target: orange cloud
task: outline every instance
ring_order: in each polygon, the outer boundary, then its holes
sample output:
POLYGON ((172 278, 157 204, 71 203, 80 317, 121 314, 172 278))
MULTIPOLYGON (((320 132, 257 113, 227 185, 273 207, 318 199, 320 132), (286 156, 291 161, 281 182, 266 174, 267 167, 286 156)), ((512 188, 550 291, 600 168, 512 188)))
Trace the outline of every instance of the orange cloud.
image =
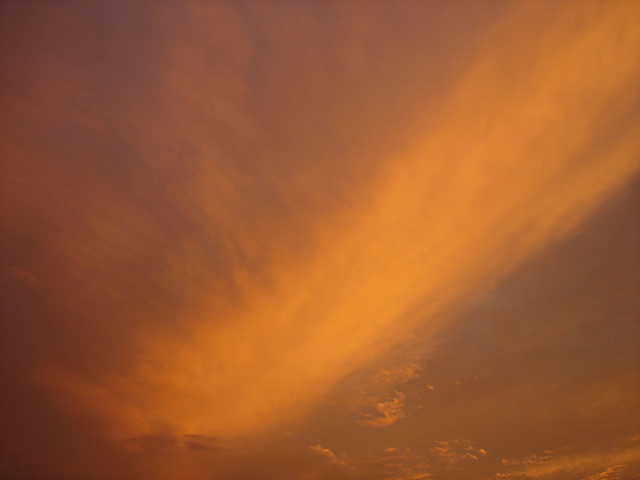
MULTIPOLYGON (((494 5, 468 32, 461 7, 426 4, 343 6, 214 3, 126 7, 126 15, 90 2, 76 13, 53 5, 4 6, 12 16, 3 39, 2 114, 3 191, 2 224, 12 237, 2 245, 17 259, 4 273, 42 287, 41 309, 55 312, 32 323, 60 336, 35 340, 47 346, 24 367, 40 387, 106 438, 128 451, 177 451, 173 473, 206 474, 207 461, 224 471, 225 460, 190 461, 197 450, 215 454, 243 441, 288 436, 343 378, 383 357, 419 327, 427 343, 452 322, 454 312, 542 250, 567 237, 613 193, 640 171, 638 24, 640 9, 632 2, 539 4, 494 5)), ((361 426, 396 428, 415 412, 403 387, 420 376, 424 365, 406 357, 399 368, 386 367, 364 386, 355 408, 369 407, 361 426)), ((485 457, 485 451, 464 443, 439 445, 431 453, 451 462, 485 457)), ((417 457, 395 471, 406 478, 428 478, 431 459, 417 457)), ((312 441, 304 453, 331 470, 340 456, 312 441)), ((171 469, 156 466, 158 479, 171 469)))
MULTIPOLYGON (((152 432, 155 424, 169 424, 180 433, 231 437, 255 434, 296 421, 338 380, 402 338, 413 326, 475 291, 485 289, 528 256, 572 231, 613 190, 638 171, 638 124, 629 107, 640 73, 636 62, 638 31, 625 26, 632 6, 621 4, 604 12, 596 22, 576 27, 569 38, 564 33, 565 21, 576 12, 572 6, 560 6, 551 18, 537 13, 523 31, 529 7, 515 9, 481 40, 481 53, 458 83, 451 86, 444 109, 435 116, 434 127, 408 139, 410 147, 387 157, 362 190, 362 197, 332 212, 271 217, 277 210, 254 201, 245 206, 235 189, 242 172, 232 181, 224 178, 223 163, 197 158, 192 167, 197 174, 185 186, 185 193, 199 206, 206 236, 214 239, 220 229, 230 234, 222 251, 230 257, 230 275, 242 294, 239 304, 220 304, 218 279, 198 263, 199 252, 186 249, 172 260, 181 271, 202 271, 203 283, 194 287, 189 307, 180 313, 181 332, 157 330, 145 324, 136 334, 137 351, 123 377, 93 379, 70 390, 105 390, 120 403, 112 409, 134 436, 152 432), (299 215, 308 227, 288 230, 283 220, 296 221, 299 215), (234 213, 268 218, 245 224, 234 213), (290 250, 302 230, 302 247, 290 250), (247 269, 255 261, 257 275, 247 269), (240 201, 238 211, 227 207, 240 201), (612 30, 624 32, 619 36, 609 35, 612 30)), ((265 172, 258 187, 293 195, 284 182, 265 172)), ((399 417, 400 400, 379 407, 385 422, 399 417)), ((202 87, 169 87, 171 91, 187 91, 197 103, 202 87)), ((95 228, 120 244, 119 233, 106 224, 95 228)), ((189 79, 198 78, 196 66, 181 61, 189 79)), ((213 143, 207 155, 224 155, 213 143)))

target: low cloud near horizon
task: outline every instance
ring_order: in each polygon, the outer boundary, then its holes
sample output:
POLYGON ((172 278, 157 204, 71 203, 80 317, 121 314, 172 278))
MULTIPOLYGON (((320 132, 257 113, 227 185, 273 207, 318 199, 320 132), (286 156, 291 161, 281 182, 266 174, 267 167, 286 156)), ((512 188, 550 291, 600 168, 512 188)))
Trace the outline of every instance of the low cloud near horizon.
POLYGON ((630 0, 605 2, 159 2, 4 2, 0 7, 1 203, 2 395, 2 478, 223 479, 631 479, 640 474, 640 75, 640 6, 630 0))

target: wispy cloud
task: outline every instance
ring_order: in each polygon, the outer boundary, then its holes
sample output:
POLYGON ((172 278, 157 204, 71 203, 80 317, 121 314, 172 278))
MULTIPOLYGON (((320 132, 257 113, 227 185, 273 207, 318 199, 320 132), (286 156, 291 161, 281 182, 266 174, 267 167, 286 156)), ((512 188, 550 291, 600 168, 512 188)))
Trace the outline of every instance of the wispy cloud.
POLYGON ((392 425, 399 419, 405 417, 405 395, 400 392, 395 392, 395 396, 391 400, 383 401, 379 401, 375 403, 376 414, 361 413, 367 418, 359 420, 360 425, 379 428, 392 425))
POLYGON ((315 445, 309 447, 311 450, 330 459, 332 463, 333 462, 341 464, 345 464, 345 461, 338 458, 330 449, 323 447, 320 445, 315 445))
POLYGON ((615 466, 608 467, 603 471, 597 474, 587 477, 587 480, 620 480, 624 476, 625 465, 613 465, 615 466))
POLYGON ((28 271, 12 266, 7 266, 3 268, 5 272, 16 280, 27 286, 31 287, 35 287, 38 285, 38 281, 34 274, 28 271))
POLYGON ((441 441, 429 449, 430 452, 436 456, 439 460, 452 467, 464 461, 472 460, 476 460, 488 454, 485 449, 475 447, 472 442, 462 439, 455 439, 453 440, 441 441))
MULTIPOLYGON (((369 2, 365 5, 312 2, 89 3, 3 2, 0 14, 2 202, 3 299, 8 301, 5 377, 12 395, 7 424, 16 440, 14 463, 29 478, 41 464, 53 475, 68 476, 65 453, 84 477, 113 457, 122 478, 205 477, 215 470, 225 478, 338 478, 356 474, 338 463, 328 426, 309 427, 311 414, 325 407, 330 391, 349 413, 332 421, 354 427, 337 440, 366 431, 372 452, 398 444, 382 458, 409 454, 399 438, 419 411, 425 422, 427 400, 457 408, 487 376, 462 375, 435 380, 430 348, 439 334, 461 322, 458 313, 528 261, 565 239, 639 171, 638 7, 630 2, 591 3, 369 2), (397 353, 409 338, 420 344, 421 355, 397 353), (86 462, 69 453, 86 444, 94 452, 86 462), (454 394, 447 389, 455 378, 463 379, 454 394)), ((487 452, 462 439, 429 446, 434 439, 462 437, 456 433, 422 440, 423 452, 384 472, 406 478, 426 478, 451 465, 483 463, 487 452)), ((591 399, 606 411, 622 396, 615 381, 591 399)), ((559 468, 553 460, 537 458, 530 464, 509 460, 506 469, 559 468)))
MULTIPOLYGON (((629 437, 605 449, 586 452, 573 451, 569 447, 561 452, 548 451, 541 455, 534 454, 518 459, 502 461, 502 465, 510 468, 502 471, 503 475, 524 476, 533 478, 550 479, 562 478, 568 476, 586 478, 618 478, 632 463, 634 473, 640 472, 640 445, 636 437, 629 437)), ((630 471, 627 475, 634 475, 630 471)))

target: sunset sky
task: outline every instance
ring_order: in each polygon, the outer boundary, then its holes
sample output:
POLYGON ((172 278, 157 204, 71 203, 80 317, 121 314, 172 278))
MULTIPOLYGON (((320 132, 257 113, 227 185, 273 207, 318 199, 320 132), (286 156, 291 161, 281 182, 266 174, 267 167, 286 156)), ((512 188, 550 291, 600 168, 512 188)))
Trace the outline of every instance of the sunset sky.
POLYGON ((14 1, 0 2, 0 240, 1 368, 0 478, 11 480, 635 480, 640 478, 640 2, 633 0, 586 1, 516 0, 106 1, 14 1))

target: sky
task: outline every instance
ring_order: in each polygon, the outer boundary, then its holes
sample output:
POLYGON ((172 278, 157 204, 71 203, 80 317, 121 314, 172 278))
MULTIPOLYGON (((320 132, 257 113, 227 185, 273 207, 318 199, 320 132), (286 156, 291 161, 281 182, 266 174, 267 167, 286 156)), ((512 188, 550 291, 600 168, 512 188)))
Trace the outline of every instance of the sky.
POLYGON ((487 0, 126 2, 33 0, 0 2, 0 266, 2 414, 0 428, 0 476, 7 479, 118 480, 634 480, 640 475, 640 2, 628 1, 487 0))

